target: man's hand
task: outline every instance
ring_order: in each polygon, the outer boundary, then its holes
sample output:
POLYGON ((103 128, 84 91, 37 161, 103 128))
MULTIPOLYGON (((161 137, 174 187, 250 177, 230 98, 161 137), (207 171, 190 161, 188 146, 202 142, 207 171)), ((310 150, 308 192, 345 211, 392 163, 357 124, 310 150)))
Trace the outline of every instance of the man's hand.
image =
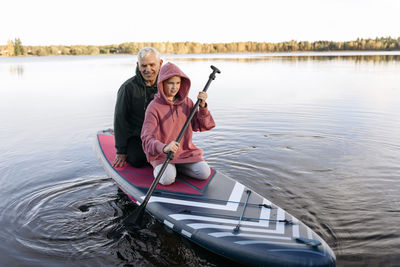
POLYGON ((123 167, 125 165, 127 156, 126 154, 117 154, 112 164, 113 167, 123 167))

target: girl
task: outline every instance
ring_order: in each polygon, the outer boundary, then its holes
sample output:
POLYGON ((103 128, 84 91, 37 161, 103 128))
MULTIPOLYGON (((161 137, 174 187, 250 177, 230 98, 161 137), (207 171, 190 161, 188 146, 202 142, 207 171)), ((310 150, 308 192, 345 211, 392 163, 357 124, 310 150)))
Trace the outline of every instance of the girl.
POLYGON ((154 168, 153 174, 156 178, 167 155, 170 151, 174 152, 174 157, 168 165, 160 180, 160 184, 167 185, 172 184, 175 180, 177 170, 188 176, 199 179, 207 179, 211 172, 210 168, 203 158, 203 151, 192 143, 192 139, 193 131, 204 131, 209 130, 215 127, 215 123, 208 109, 206 101, 207 97, 207 92, 200 92, 198 97, 201 101, 198 109, 182 138, 179 144, 175 140, 194 107, 194 102, 188 97, 191 81, 175 64, 167 63, 161 69, 157 81, 158 92, 146 110, 145 118, 141 134, 143 149, 148 160, 154 168))

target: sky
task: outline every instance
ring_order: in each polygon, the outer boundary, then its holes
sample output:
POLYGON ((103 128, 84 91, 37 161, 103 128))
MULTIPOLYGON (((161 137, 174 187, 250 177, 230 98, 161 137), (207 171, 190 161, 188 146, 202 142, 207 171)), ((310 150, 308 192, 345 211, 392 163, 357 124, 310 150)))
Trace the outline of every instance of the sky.
POLYGON ((194 1, 190 0, 68 0, 23 0, 13 1, 8 0, 1 3, 0 16, 0 45, 5 45, 8 40, 20 39, 23 45, 71 45, 75 44, 94 45, 119 44, 125 42, 165 42, 188 41, 206 43, 250 41, 260 42, 305 41, 327 40, 332 41, 347 41, 359 38, 400 37, 400 0, 394 0, 272 0, 198 0, 194 1))

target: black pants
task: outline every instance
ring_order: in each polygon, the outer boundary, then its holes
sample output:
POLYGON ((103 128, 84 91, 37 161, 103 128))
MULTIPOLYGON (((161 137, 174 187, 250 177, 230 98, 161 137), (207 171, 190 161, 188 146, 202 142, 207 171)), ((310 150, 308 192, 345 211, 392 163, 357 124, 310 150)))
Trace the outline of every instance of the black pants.
POLYGON ((139 167, 143 167, 147 162, 146 156, 145 155, 143 151, 142 144, 140 137, 132 137, 128 140, 127 155, 127 162, 132 166, 137 168, 139 167))

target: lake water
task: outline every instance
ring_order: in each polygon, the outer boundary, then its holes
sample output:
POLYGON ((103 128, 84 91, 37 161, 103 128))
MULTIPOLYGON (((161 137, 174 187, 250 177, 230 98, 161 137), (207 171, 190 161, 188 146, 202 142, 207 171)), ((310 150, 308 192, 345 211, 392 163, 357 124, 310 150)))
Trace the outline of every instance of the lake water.
MULTIPOLYGON (((210 86, 208 104, 217 125, 212 131, 196 134, 194 142, 205 151, 205 157, 211 166, 252 188, 305 223, 326 240, 337 255, 337 266, 399 266, 400 254, 400 52, 383 53, 344 53, 201 55, 169 55, 162 57, 179 65, 192 80, 192 99, 203 88, 213 64, 223 71, 210 86)), ((134 74, 136 55, 109 56, 0 58, 0 266, 186 266, 221 266, 225 261, 196 246, 147 216, 147 228, 134 234, 126 232, 121 236, 108 235, 135 207, 118 189, 102 168, 92 149, 96 131, 112 127, 116 93, 121 83, 134 74)))

